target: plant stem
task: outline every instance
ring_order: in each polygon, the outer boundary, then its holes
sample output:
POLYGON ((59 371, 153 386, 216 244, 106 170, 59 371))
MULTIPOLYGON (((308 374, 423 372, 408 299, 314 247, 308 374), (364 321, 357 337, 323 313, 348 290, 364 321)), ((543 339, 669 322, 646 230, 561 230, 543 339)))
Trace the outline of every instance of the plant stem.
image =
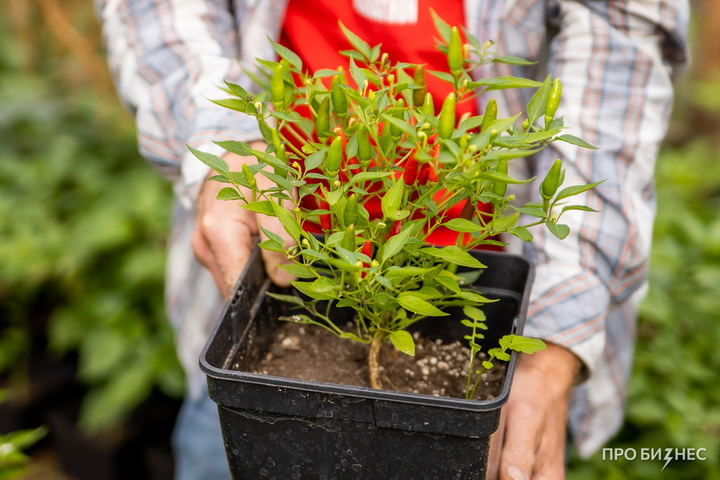
POLYGON ((379 364, 379 355, 383 342, 384 333, 378 330, 377 330, 374 335, 371 343, 368 355, 368 361, 370 381, 370 385, 372 388, 381 389, 383 388, 382 381, 380 377, 379 364))

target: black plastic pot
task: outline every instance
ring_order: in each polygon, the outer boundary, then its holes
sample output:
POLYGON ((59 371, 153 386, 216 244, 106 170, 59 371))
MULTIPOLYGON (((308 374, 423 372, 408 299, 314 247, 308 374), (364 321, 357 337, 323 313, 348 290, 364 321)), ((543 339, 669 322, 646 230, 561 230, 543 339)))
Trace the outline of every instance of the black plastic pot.
MULTIPOLYGON (((277 478, 282 479, 448 479, 485 478, 490 436, 498 427, 501 407, 507 400, 516 360, 513 353, 499 396, 490 401, 474 401, 334 384, 305 381, 252 373, 252 367, 269 346, 280 315, 287 314, 285 304, 266 297, 265 292, 276 289, 266 277, 257 248, 238 284, 237 290, 211 335, 201 355, 200 364, 207 377, 210 396, 217 403, 230 470, 235 479, 277 478)), ((485 305, 489 328, 485 340, 491 348, 505 334, 522 332, 533 273, 532 265, 521 257, 502 253, 476 252, 477 259, 488 266, 474 285, 487 296, 501 301, 485 305)), ((451 317, 441 317, 448 320, 426 322, 421 331, 427 336, 453 340, 467 334, 467 330, 451 317)))

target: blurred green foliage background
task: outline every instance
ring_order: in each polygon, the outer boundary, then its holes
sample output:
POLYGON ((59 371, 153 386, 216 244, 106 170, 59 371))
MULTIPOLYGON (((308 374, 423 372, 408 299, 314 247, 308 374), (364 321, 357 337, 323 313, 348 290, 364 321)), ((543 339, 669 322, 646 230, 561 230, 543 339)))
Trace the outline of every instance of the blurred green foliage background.
MULTIPOLYGON (((169 219, 170 189, 137 154, 132 121, 118 103, 102 57, 99 33, 90 2, 75 0, 0 0, 0 57, 0 378, 10 397, 28 395, 30 356, 40 347, 49 355, 76 357, 79 378, 89 386, 79 421, 86 430, 100 431, 120 424, 155 389, 175 398, 183 393, 183 378, 173 350, 172 335, 162 307, 164 245, 169 219)), ((642 308, 635 365, 625 427, 608 447, 629 448, 706 448, 707 461, 673 461, 661 473, 662 461, 607 461, 600 452, 588 460, 570 459, 569 479, 720 479, 720 347, 720 116, 720 46, 711 29, 720 21, 720 1, 695 1, 694 66, 678 87, 674 120, 657 169, 659 215, 656 225, 649 294, 642 308)))

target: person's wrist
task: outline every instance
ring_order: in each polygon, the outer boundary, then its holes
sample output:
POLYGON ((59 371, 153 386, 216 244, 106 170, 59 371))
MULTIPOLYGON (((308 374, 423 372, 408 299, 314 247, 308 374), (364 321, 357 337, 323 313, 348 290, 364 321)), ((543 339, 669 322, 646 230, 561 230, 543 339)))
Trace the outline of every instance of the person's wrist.
POLYGON ((583 365, 581 359, 566 347, 552 343, 547 343, 547 348, 531 355, 521 355, 520 361, 523 368, 535 370, 540 374, 549 378, 553 378, 557 381, 551 383, 568 392, 572 386, 576 385, 581 376, 583 365))

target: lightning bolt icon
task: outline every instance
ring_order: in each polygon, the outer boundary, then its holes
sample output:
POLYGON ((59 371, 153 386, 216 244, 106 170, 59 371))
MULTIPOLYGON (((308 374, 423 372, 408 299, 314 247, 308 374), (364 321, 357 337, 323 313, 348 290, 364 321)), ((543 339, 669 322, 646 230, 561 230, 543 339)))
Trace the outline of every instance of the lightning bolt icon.
POLYGON ((663 471, 673 459, 672 452, 673 454, 673 449, 671 448, 666 448, 665 451, 665 455, 664 457, 665 463, 662 468, 661 471, 663 471))

